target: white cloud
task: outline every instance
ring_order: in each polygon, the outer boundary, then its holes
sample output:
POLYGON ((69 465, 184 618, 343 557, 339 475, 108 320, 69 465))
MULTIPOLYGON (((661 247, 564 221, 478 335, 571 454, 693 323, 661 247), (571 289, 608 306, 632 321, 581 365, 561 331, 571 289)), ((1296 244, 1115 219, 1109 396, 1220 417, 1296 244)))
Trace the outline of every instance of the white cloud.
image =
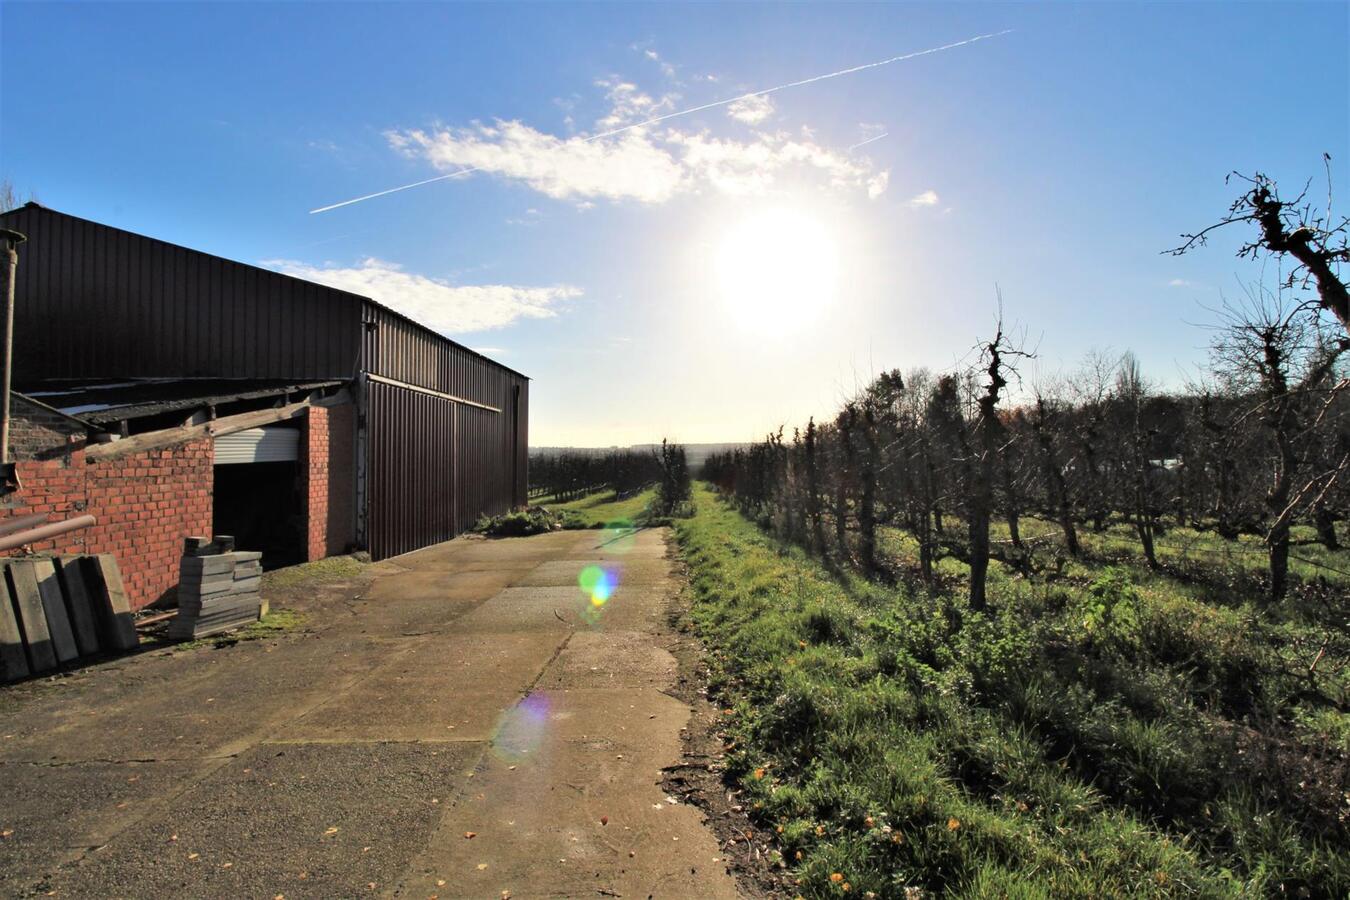
POLYGON ((726 106, 728 116, 738 121, 751 125, 757 125, 766 120, 774 113, 775 109, 773 102, 766 96, 745 96, 726 106))
POLYGON ((1195 287, 1194 282, 1185 279, 1177 278, 1173 278, 1168 283, 1168 287, 1195 287))
POLYGON ((262 265, 283 273, 369 297, 441 333, 452 334, 475 332, 504 327, 522 319, 550 318, 556 315, 558 302, 581 296, 581 290, 572 286, 527 287, 508 285, 453 285, 445 281, 406 272, 396 264, 368 257, 352 268, 330 265, 316 266, 292 260, 266 260, 262 265))
POLYGON ((888 189, 889 171, 875 169, 870 159, 856 159, 817 143, 814 133, 804 126, 797 134, 757 128, 775 109, 765 97, 744 98, 728 106, 728 113, 751 126, 751 135, 744 140, 715 138, 706 130, 687 130, 668 124, 639 125, 674 111, 679 94, 650 95, 630 81, 610 77, 594 83, 605 91, 609 111, 595 123, 593 135, 557 136, 516 120, 473 123, 469 126, 386 131, 390 147, 410 157, 424 159, 444 173, 472 170, 518 181, 547 196, 576 203, 579 209, 587 209, 596 199, 661 204, 678 195, 709 189, 736 196, 766 192, 787 175, 805 175, 839 191, 857 190, 874 200, 888 189), (621 133, 594 138, 620 128, 621 133))
POLYGON ((883 170, 869 179, 867 183, 867 190, 869 199, 876 199, 882 195, 887 189, 889 181, 889 170, 883 170))
POLYGON ((806 138, 784 133, 756 132, 750 140, 720 139, 706 133, 668 129, 654 135, 641 127, 602 141, 588 141, 580 136, 563 139, 515 121, 457 129, 391 132, 386 136, 396 150, 424 158, 441 171, 452 172, 465 167, 524 182, 532 188, 555 199, 588 199, 633 200, 650 204, 664 203, 677 195, 707 187, 737 197, 765 192, 791 171, 821 177, 832 190, 863 190, 873 200, 887 189, 888 171, 876 172, 866 160, 856 160, 806 138))
POLYGON ((678 98, 678 94, 666 94, 658 101, 632 83, 615 79, 600 79, 595 82, 596 86, 606 89, 606 94, 611 106, 610 113, 597 121, 597 126, 603 130, 609 130, 649 119, 674 109, 674 103, 678 98))
POLYGON ((494 347, 472 347, 473 351, 484 355, 507 354, 510 352, 504 348, 494 347))
POLYGON ((563 139, 536 130, 515 120, 470 128, 425 131, 390 132, 387 136, 392 146, 409 154, 423 157, 443 172, 469 167, 517 180, 552 198, 565 199, 573 196, 636 200, 647 203, 660 203, 675 195, 685 174, 676 160, 655 145, 638 129, 609 140, 589 142, 579 137, 563 139))
MULTIPOLYGON (((809 140, 797 139, 787 134, 759 134, 751 142, 714 138, 705 133, 686 134, 673 131, 667 135, 668 142, 680 151, 680 161, 693 180, 705 182, 723 193, 739 196, 761 193, 773 185, 784 171, 794 169, 810 171, 823 176, 831 187, 842 189, 868 187, 870 168, 809 140)), ((884 172, 877 186, 884 192, 886 178, 884 172)))
POLYGON ((939 195, 933 190, 929 189, 913 197, 908 201, 908 205, 914 208, 929 207, 936 206, 940 201, 939 195))
MULTIPOLYGON (((659 66, 664 76, 672 81, 676 79, 677 72, 674 66, 660 56, 658 52, 649 48, 642 51, 645 57, 659 66)), ((634 49, 638 49, 635 45, 634 49)))

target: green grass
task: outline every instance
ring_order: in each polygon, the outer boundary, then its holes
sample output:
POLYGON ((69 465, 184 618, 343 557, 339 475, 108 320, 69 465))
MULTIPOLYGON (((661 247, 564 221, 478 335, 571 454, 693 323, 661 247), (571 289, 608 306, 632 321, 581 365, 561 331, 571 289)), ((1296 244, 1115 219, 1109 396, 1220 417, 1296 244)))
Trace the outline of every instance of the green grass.
POLYGON ((287 609, 276 609, 256 621, 235 630, 175 644, 174 649, 179 651, 190 650, 211 646, 276 637, 302 627, 309 621, 305 614, 287 609))
POLYGON ((548 505, 549 510, 564 515, 571 527, 601 527, 615 523, 642 525, 647 508, 655 496, 655 489, 651 488, 620 500, 612 491, 599 492, 567 503, 548 505))
POLYGON ((263 587, 276 589, 294 587, 313 582, 329 582, 345 580, 359 576, 367 564, 363 563, 351 556, 333 556, 314 561, 265 572, 263 576, 263 587))
MULTIPOLYGON (((1346 740, 1347 675, 1326 672, 1309 679, 1306 660, 1326 638, 1336 660, 1347 658, 1346 638, 1297 615, 1263 617, 1240 596, 1215 604, 1206 597, 1222 579, 1179 580, 1125 563, 1090 562, 1056 582, 1029 581, 1000 570, 990 575, 990 613, 968 610, 959 589, 938 597, 831 573, 815 559, 770 537, 699 484, 694 518, 674 523, 691 574, 693 622, 709 649, 713 696, 726 708, 727 773, 760 826, 775 833, 807 897, 902 897, 910 887, 970 897, 1281 896, 1344 897, 1350 890, 1350 834, 1345 823, 1344 768, 1335 769, 1337 742, 1346 740)), ((904 535, 887 536, 896 552, 904 551, 904 535)), ((953 578, 963 577, 959 564, 944 562, 953 578)))
POLYGON ((278 609, 270 611, 256 622, 251 623, 231 636, 241 640, 251 640, 277 636, 286 632, 302 628, 309 620, 305 614, 289 609, 278 609))

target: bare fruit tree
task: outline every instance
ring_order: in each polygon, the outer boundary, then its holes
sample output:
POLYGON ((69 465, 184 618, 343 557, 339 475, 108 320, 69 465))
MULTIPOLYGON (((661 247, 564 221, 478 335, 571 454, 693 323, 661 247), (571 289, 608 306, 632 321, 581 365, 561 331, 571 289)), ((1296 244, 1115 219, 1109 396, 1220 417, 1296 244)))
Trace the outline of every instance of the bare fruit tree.
POLYGON ((1319 210, 1306 200, 1311 181, 1297 197, 1287 201, 1281 199, 1276 181, 1259 172, 1247 176, 1234 172, 1227 177, 1245 182, 1249 187, 1233 204, 1223 219, 1193 234, 1183 234, 1184 243, 1168 252, 1176 256, 1207 243, 1207 236, 1215 230, 1237 222, 1256 223, 1259 235, 1239 248, 1238 257, 1256 258, 1264 253, 1278 257, 1291 256, 1298 263, 1285 277, 1284 287, 1315 285, 1322 308, 1334 315, 1345 329, 1350 333, 1350 293, 1339 272, 1340 264, 1350 258, 1350 218, 1334 219, 1331 211, 1329 154, 1322 154, 1327 167, 1328 195, 1326 210, 1319 210))
POLYGON ((1264 499, 1267 513, 1264 538, 1269 550, 1270 587, 1268 601, 1279 602, 1287 590, 1291 527, 1328 495, 1347 466, 1343 459, 1328 471, 1319 466, 1313 452, 1322 443, 1317 438, 1344 385, 1338 381, 1338 362, 1350 346, 1350 339, 1336 336, 1316 310, 1305 304, 1291 304, 1278 294, 1257 287, 1249 291, 1246 303, 1226 307, 1226 323, 1212 347, 1214 369, 1237 387, 1248 403, 1233 425, 1244 430, 1259 425, 1267 436, 1268 480, 1264 499))

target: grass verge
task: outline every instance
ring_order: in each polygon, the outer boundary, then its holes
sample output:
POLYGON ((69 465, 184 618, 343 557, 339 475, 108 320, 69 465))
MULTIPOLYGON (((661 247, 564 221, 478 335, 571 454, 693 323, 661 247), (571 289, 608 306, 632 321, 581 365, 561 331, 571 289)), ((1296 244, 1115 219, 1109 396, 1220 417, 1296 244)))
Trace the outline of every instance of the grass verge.
POLYGON ((1319 631, 1290 622, 1259 624, 1245 607, 1216 607, 1161 582, 1136 586, 1128 569, 1101 566, 1083 584, 1035 584, 1008 576, 991 582, 992 611, 974 614, 958 596, 933 596, 832 573, 811 557, 770 537, 699 484, 694 518, 674 523, 695 593, 690 616, 709 650, 712 694, 725 709, 726 775, 761 826, 777 834, 781 852, 808 897, 912 897, 917 892, 972 897, 1345 896, 1350 888, 1344 757, 1291 739, 1272 742, 1246 723, 1262 716, 1287 716, 1302 703, 1337 721, 1344 709, 1345 678, 1308 686, 1289 653, 1319 631))
POLYGON ((655 497, 655 489, 651 488, 625 498, 620 498, 612 492, 600 492, 566 503, 552 505, 548 507, 551 511, 563 515, 570 527, 596 528, 620 524, 624 525, 639 526, 643 524, 647 508, 655 497))

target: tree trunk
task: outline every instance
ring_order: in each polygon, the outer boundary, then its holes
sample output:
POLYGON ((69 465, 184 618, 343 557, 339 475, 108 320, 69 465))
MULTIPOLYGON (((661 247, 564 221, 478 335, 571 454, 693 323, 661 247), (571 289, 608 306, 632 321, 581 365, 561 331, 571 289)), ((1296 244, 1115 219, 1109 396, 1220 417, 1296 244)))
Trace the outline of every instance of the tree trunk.
POLYGON ((1336 518, 1327 508, 1324 502, 1319 501, 1314 507, 1313 516, 1318 538, 1327 550, 1334 551, 1341 549, 1336 532, 1335 526, 1336 518))
POLYGON ((1228 540, 1236 540, 1240 534, 1232 512, 1234 487, 1236 482, 1236 467, 1231 459, 1226 455, 1220 460, 1215 511, 1217 523, 1216 528, 1219 535, 1228 540))
POLYGON ((1136 509, 1135 516, 1136 528, 1147 563, 1150 568, 1156 570, 1158 566, 1155 554, 1153 525, 1150 517, 1141 498, 1136 503, 1136 509))
POLYGON ((1064 534, 1066 547, 1071 557, 1078 558, 1081 554, 1081 548, 1079 543, 1066 481, 1056 455, 1051 437, 1046 430, 1045 407, 1042 399, 1037 400, 1037 418, 1034 427, 1037 438, 1042 450, 1042 464, 1049 495, 1048 499, 1064 534))
POLYGON ((918 514, 915 518, 917 526, 916 533, 919 543, 921 577, 926 587, 931 589, 933 585, 932 557, 933 553, 932 516, 935 512, 936 503, 934 495, 933 471, 930 448, 926 440, 921 442, 919 471, 923 480, 920 495, 921 506, 918 514))
POLYGON ((876 496, 877 490, 876 465, 877 447, 874 414, 869 404, 864 411, 863 431, 864 447, 861 471, 861 494, 859 510, 860 560, 863 571, 870 575, 876 572, 876 496))
POLYGON ((847 559, 848 555, 846 536, 847 502, 845 486, 841 472, 836 486, 834 507, 835 525, 835 540, 837 551, 841 558, 847 559))
MULTIPOLYGON (((989 559, 989 528, 992 505, 992 488, 995 464, 1000 452, 1001 424, 997 414, 997 406, 1001 390, 1007 383, 1001 372, 1003 344, 1001 322, 998 335, 985 349, 989 357, 987 372, 989 380, 984 393, 978 400, 979 416, 975 429, 979 451, 969 468, 971 476, 968 486, 970 557, 970 605, 973 610, 984 611, 987 607, 986 582, 989 559)), ((966 447, 965 459, 971 460, 970 448, 966 447)))
POLYGON ((1268 600, 1272 603, 1276 603, 1283 599, 1287 590, 1289 551, 1289 526, 1285 524, 1273 529, 1268 538, 1269 550, 1269 565, 1271 582, 1268 600))
POLYGON ((1264 332, 1265 369, 1263 376, 1268 394, 1265 423, 1273 433, 1277 450, 1275 477, 1266 496, 1267 507, 1274 519, 1265 539, 1270 549, 1269 561, 1271 581, 1268 603, 1279 603, 1287 592, 1290 529, 1292 514, 1290 507, 1292 484, 1298 463, 1292 432, 1294 407, 1285 372, 1287 357, 1273 330, 1264 332))
POLYGON ((1190 453, 1186 453, 1176 470, 1177 474, 1176 521, 1176 526, 1181 529, 1187 525, 1188 482, 1187 459, 1190 453))
POLYGON ((805 458, 807 481, 807 514, 810 524, 810 538, 813 552, 824 553, 825 547, 822 519, 822 499, 820 493, 819 473, 816 456, 816 430, 813 419, 809 421, 805 439, 805 458))
POLYGON ((1015 485, 1010 462, 1005 454, 1002 461, 1002 471, 1005 505, 1005 514, 1009 528, 1010 538, 1013 547, 1018 550, 1022 550, 1022 542, 1020 536, 1020 521, 1019 499, 1016 493, 1015 485))

